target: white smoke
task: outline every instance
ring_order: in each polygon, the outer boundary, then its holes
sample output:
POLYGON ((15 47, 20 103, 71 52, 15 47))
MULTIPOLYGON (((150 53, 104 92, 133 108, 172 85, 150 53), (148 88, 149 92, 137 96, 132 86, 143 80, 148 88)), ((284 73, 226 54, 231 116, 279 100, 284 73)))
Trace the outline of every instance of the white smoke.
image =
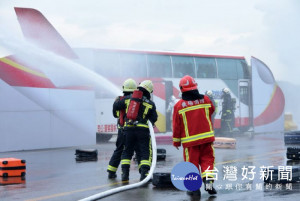
MULTIPOLYGON (((300 128, 300 107, 298 103, 300 96, 298 92, 300 91, 300 83, 299 79, 300 69, 299 51, 300 47, 300 12, 299 14, 300 6, 300 2, 296 0, 278 0, 276 1, 268 0, 259 3, 256 8, 263 12, 263 22, 265 29, 265 39, 268 43, 270 53, 269 57, 261 58, 263 61, 267 63, 273 72, 275 79, 280 80, 279 84, 283 91, 286 99, 285 110, 286 113, 292 113, 293 117, 294 123, 298 124, 298 128, 300 128)), ((264 55, 263 51, 261 55, 264 55)))
POLYGON ((265 29, 265 37, 263 37, 267 40, 269 47, 269 51, 273 52, 273 56, 268 58, 261 58, 264 62, 269 63, 269 65, 273 71, 276 79, 283 80, 300 84, 298 75, 300 74, 300 62, 299 58, 300 40, 299 36, 300 34, 300 2, 296 0, 279 0, 275 1, 270 0, 264 1, 258 4, 257 8, 263 12, 263 22, 265 29))

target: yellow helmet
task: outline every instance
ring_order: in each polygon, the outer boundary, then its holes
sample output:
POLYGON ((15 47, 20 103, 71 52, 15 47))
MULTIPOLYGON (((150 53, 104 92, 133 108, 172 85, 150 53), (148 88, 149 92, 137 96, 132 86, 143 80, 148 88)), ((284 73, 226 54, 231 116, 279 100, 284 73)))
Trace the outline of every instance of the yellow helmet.
POLYGON ((150 93, 154 92, 153 91, 153 84, 151 80, 144 80, 144 81, 140 83, 139 87, 141 87, 145 89, 150 93))
POLYGON ((132 79, 128 79, 124 81, 122 88, 123 88, 123 92, 132 92, 137 89, 137 85, 135 81, 132 79))

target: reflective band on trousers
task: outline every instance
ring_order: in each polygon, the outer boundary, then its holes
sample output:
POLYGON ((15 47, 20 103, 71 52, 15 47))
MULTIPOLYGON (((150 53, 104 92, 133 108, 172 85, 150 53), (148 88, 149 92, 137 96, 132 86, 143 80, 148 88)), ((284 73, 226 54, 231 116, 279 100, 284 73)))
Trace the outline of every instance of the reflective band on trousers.
POLYGON ((117 170, 117 168, 110 165, 109 164, 107 170, 109 170, 113 172, 116 172, 117 170))
POLYGON ((131 161, 132 160, 127 159, 123 159, 122 161, 121 159, 121 164, 124 165, 130 165, 131 161))
POLYGON ((190 162, 189 159, 189 155, 188 148, 184 148, 185 155, 187 163, 188 162, 190 162))
POLYGON ((204 178, 212 178, 217 179, 215 175, 217 174, 212 172, 214 171, 206 171, 202 173, 201 172, 201 177, 204 178))
POLYGON ((142 165, 144 165, 151 166, 152 156, 152 150, 151 139, 150 137, 149 144, 149 160, 141 160, 141 161, 138 167, 140 169, 142 165))
POLYGON ((144 165, 151 166, 151 162, 147 160, 142 160, 140 164, 140 166, 144 165))

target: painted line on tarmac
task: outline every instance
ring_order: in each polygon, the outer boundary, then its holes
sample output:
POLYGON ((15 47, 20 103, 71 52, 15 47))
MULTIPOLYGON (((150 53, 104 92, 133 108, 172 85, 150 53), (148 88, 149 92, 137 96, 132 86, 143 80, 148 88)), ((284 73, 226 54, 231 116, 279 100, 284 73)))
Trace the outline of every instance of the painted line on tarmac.
POLYGON ((232 160, 220 162, 215 163, 215 165, 220 165, 230 163, 240 162, 242 161, 257 160, 257 158, 264 156, 273 155, 273 154, 282 153, 286 151, 287 150, 276 150, 278 151, 268 152, 264 154, 251 156, 246 158, 243 158, 232 160))
POLYGON ((102 185, 98 186, 94 186, 89 188, 81 189, 73 191, 66 192, 54 194, 48 196, 44 196, 36 198, 28 199, 24 201, 38 201, 45 200, 53 198, 65 196, 70 195, 76 193, 83 192, 91 190, 95 190, 100 189, 106 187, 112 186, 125 183, 129 183, 125 181, 126 182, 117 182, 109 184, 102 185))

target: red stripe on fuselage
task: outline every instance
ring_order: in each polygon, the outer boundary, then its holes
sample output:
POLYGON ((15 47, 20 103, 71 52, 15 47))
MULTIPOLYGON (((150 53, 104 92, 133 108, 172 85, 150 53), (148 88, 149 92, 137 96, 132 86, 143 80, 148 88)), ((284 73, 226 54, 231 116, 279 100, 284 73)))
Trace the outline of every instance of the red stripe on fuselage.
POLYGON ((280 87, 276 86, 275 86, 276 88, 273 96, 269 104, 265 110, 257 117, 254 120, 254 125, 256 126, 260 126, 266 124, 268 124, 274 121, 280 117, 283 114, 285 102, 284 95, 280 87))
MULTIPOLYGON (((26 67, 23 66, 24 70, 20 69, 15 66, 11 65, 0 60, 0 78, 7 83, 12 86, 32 87, 45 88, 55 88, 55 85, 47 78, 42 76, 36 75, 38 74, 42 74, 42 73, 36 70, 26 67), (32 73, 30 73, 30 71, 32 72, 36 72, 36 74, 32 73), (29 70, 29 73, 28 71, 25 70, 29 70)), ((5 58, 20 65, 13 57, 7 57, 5 58)))

